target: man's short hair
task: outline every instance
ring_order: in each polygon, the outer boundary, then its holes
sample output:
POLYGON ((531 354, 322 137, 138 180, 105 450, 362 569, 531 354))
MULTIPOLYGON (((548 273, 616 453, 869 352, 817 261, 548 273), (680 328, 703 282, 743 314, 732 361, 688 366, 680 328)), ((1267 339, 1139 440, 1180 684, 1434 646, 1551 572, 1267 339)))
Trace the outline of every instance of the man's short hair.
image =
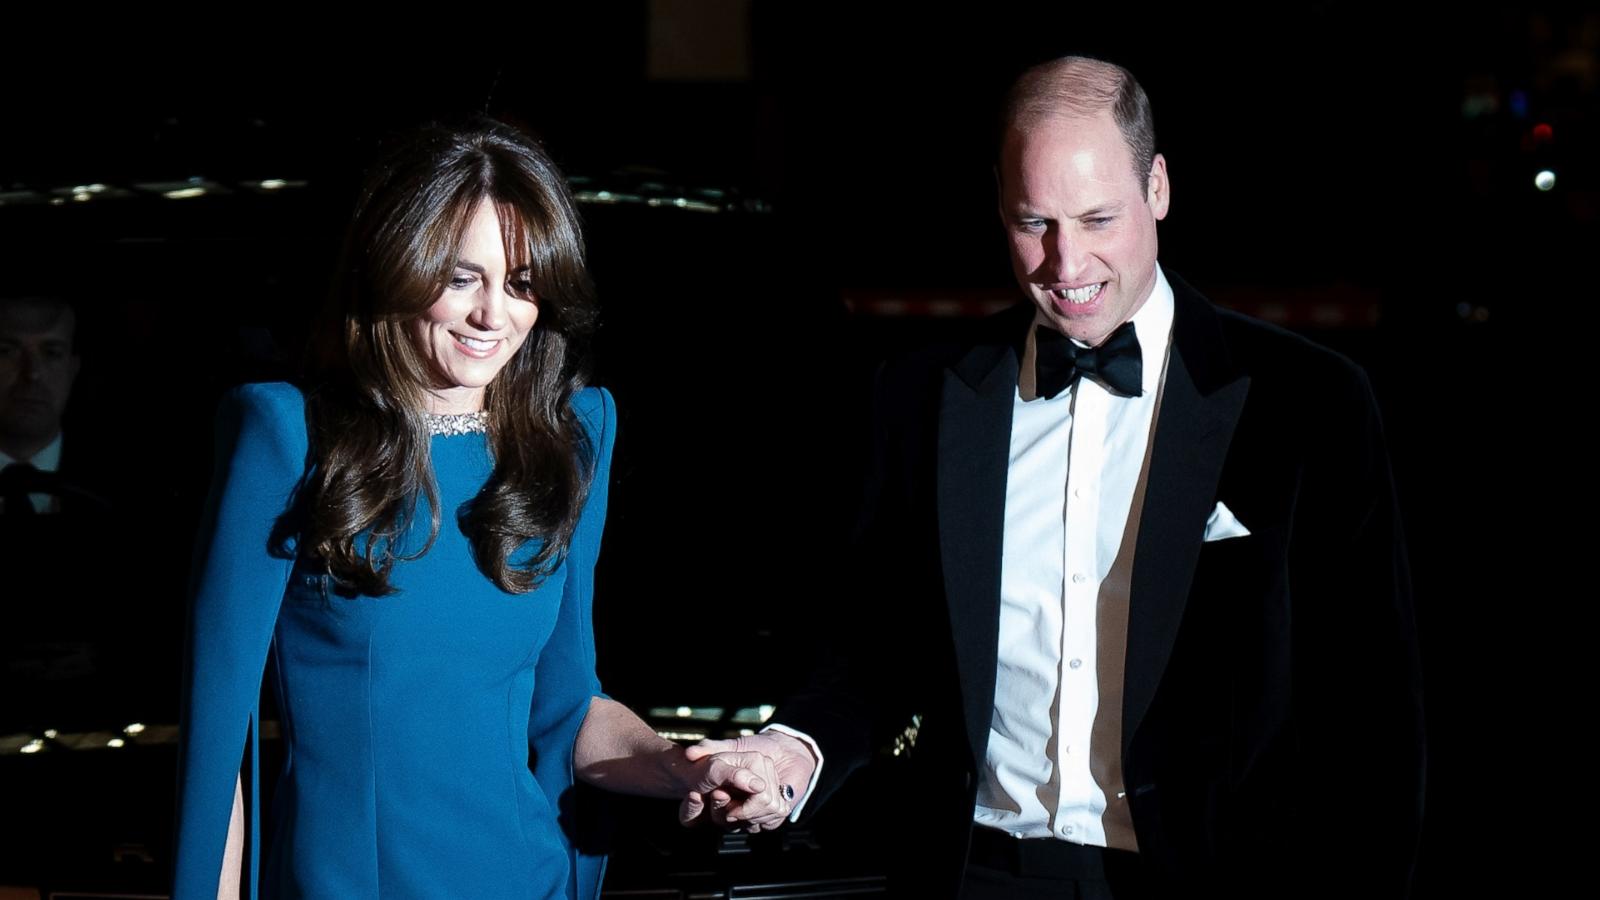
POLYGON ((1155 155, 1155 133, 1149 101, 1143 89, 1128 70, 1116 64, 1090 57, 1066 56, 1037 65, 1024 72, 1008 91, 1003 108, 1000 137, 1002 144, 1008 131, 1025 132, 1042 121, 1064 117, 1091 117, 1108 108, 1131 152, 1135 176, 1141 186, 1148 181, 1155 155))
POLYGON ((30 293, 28 294, 0 294, 0 312, 5 308, 14 307, 18 309, 53 310, 56 316, 66 315, 70 324, 70 334, 69 351, 74 354, 79 353, 80 333, 82 328, 78 305, 72 297, 64 295, 30 293))

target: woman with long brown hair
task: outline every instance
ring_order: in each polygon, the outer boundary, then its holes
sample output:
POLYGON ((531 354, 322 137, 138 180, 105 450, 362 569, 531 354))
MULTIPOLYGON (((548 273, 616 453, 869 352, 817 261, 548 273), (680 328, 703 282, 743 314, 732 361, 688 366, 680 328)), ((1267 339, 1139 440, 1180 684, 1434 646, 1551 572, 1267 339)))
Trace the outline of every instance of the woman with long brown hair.
POLYGON ((773 817, 788 809, 769 761, 755 753, 694 761, 598 689, 590 614, 593 572, 603 526, 616 413, 608 391, 584 385, 583 349, 596 317, 577 216, 563 179, 535 142, 501 123, 479 119, 462 128, 430 127, 400 144, 372 170, 353 217, 333 302, 316 331, 305 383, 246 384, 226 396, 219 419, 217 469, 196 559, 183 719, 176 898, 229 895, 241 885, 269 896, 593 898, 604 859, 584 852, 569 830, 574 778, 634 794, 692 798, 724 785, 755 796, 746 811, 773 817), (269 646, 274 648, 285 761, 274 803, 268 858, 258 860, 257 701, 269 646))

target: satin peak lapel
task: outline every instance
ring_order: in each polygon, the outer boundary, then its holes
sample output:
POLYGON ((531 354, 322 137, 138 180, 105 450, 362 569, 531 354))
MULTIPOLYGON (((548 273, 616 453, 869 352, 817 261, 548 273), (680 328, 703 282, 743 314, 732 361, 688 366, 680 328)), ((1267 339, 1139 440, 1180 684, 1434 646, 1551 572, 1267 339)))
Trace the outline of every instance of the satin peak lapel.
POLYGON ((991 340, 977 344, 943 374, 939 411, 936 498, 940 551, 967 729, 976 764, 981 765, 992 717, 996 676, 1005 503, 1012 415, 1018 375, 1014 336, 1032 316, 1031 306, 994 318, 991 340))

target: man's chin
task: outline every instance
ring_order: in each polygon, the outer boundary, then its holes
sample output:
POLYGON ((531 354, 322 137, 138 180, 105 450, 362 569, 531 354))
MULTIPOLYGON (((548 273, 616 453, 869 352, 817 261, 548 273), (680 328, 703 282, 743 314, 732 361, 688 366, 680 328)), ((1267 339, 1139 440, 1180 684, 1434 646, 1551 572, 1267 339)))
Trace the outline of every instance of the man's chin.
POLYGON ((1070 339, 1091 345, 1097 345, 1109 334, 1103 329, 1097 328, 1094 323, 1089 321, 1064 317, 1052 311, 1047 311, 1042 317, 1043 322, 1070 339))
POLYGON ((22 440, 35 440, 52 437, 60 430, 60 419, 46 410, 35 412, 11 408, 0 412, 0 434, 8 438, 22 440))

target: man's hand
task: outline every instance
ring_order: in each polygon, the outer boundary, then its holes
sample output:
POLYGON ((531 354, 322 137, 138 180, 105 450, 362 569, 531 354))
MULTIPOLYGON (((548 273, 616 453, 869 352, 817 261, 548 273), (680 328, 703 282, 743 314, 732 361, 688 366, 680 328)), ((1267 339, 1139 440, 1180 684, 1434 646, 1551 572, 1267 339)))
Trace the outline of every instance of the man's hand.
POLYGON ((761 734, 729 740, 706 740, 685 749, 686 757, 693 762, 708 758, 760 756, 771 766, 772 776, 768 779, 772 794, 780 802, 775 803, 763 793, 743 796, 714 785, 700 791, 691 791, 680 807, 680 823, 688 825, 704 816, 718 826, 725 828, 743 828, 753 833, 778 827, 786 821, 794 805, 802 800, 816 766, 816 758, 804 742, 783 732, 770 731, 761 734))
POLYGON ((680 806, 680 823, 688 827, 706 815, 708 801, 711 807, 710 820, 721 826, 747 826, 752 833, 762 830, 760 823, 781 823, 793 808, 784 796, 777 771, 771 759, 759 752, 730 750, 719 752, 686 748, 685 757, 692 763, 690 786, 680 806), (735 798, 739 798, 737 807, 732 807, 735 798))

